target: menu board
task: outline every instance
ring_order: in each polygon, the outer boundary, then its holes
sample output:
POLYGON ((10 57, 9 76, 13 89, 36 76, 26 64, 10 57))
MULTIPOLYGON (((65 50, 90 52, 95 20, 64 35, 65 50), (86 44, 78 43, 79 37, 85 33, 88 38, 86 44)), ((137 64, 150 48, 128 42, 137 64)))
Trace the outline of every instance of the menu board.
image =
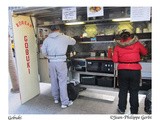
POLYGON ((93 6, 91 7, 87 7, 87 17, 94 17, 103 16, 104 14, 104 12, 103 7, 97 6, 93 6))
POLYGON ((66 8, 63 8, 62 11, 62 20, 76 20, 76 7, 70 7, 66 8))
POLYGON ((131 21, 133 22, 136 21, 134 22, 139 21, 150 21, 150 11, 151 7, 131 7, 131 21))

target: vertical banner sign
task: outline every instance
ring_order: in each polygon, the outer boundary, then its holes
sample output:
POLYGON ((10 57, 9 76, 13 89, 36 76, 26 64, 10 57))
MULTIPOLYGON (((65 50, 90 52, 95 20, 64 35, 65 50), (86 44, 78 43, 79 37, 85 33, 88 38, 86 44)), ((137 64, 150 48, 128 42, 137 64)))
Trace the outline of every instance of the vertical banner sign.
POLYGON ((76 11, 76 7, 70 7, 68 8, 63 8, 62 11, 62 20, 76 20, 76 14, 77 16, 76 11))
POLYGON ((87 7, 87 17, 93 17, 104 16, 104 12, 103 7, 97 6, 92 7, 94 6, 90 7, 87 7))
POLYGON ((14 16, 16 17, 12 17, 14 38, 15 45, 15 49, 17 65, 19 81, 20 92, 21 98, 21 102, 23 103, 29 100, 39 94, 40 92, 38 77, 38 71, 37 54, 37 50, 36 39, 34 33, 34 29, 31 20, 31 18, 27 16, 14 16))
POLYGON ((151 7, 131 7, 131 20, 132 22, 141 21, 150 21, 150 16, 151 12, 150 14, 151 7))

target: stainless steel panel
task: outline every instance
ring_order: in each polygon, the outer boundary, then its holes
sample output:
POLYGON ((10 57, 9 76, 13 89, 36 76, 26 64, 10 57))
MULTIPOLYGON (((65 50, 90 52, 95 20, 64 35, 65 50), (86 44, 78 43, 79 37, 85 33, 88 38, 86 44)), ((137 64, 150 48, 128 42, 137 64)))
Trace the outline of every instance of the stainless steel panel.
POLYGON ((140 63, 142 67, 141 74, 142 72, 142 80, 143 78, 147 79, 151 79, 152 75, 152 70, 151 72, 152 68, 151 70, 152 65, 151 62, 140 62, 140 63))

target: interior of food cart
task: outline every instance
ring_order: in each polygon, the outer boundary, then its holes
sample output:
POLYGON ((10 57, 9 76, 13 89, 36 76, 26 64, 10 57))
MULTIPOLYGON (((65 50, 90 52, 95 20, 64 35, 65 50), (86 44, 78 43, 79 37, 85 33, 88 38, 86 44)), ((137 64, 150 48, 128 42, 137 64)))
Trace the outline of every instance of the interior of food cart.
MULTIPOLYGON (((49 32, 49 26, 55 24, 60 24, 61 29, 64 33, 73 37, 77 40, 78 44, 73 47, 70 46, 67 53, 68 57, 70 57, 70 53, 76 51, 79 61, 82 57, 90 55, 93 49, 102 51, 106 49, 110 46, 114 45, 112 41, 110 40, 113 36, 112 30, 120 23, 111 22, 115 18, 129 18, 129 7, 104 7, 104 17, 97 17, 87 18, 87 7, 77 7, 77 21, 72 21, 62 20, 62 8, 60 7, 52 8, 54 7, 30 7, 28 8, 23 8, 20 10, 15 10, 13 13, 14 16, 20 16, 18 15, 33 17, 35 18, 34 24, 33 24, 37 47, 37 59, 38 69, 39 93, 31 99, 26 101, 22 105, 20 97, 19 98, 20 93, 14 94, 9 93, 9 113, 13 114, 17 113, 22 114, 117 114, 118 94, 118 90, 117 74, 116 70, 111 74, 99 73, 92 71, 75 71, 75 68, 70 68, 73 75, 69 76, 69 80, 75 80, 82 83, 81 78, 92 77, 93 74, 97 78, 102 77, 100 76, 112 78, 111 86, 107 84, 106 86, 89 83, 85 84, 86 80, 81 86, 87 88, 87 89, 81 92, 78 97, 74 102, 74 105, 64 110, 60 109, 60 104, 54 104, 52 95, 51 94, 51 88, 49 75, 48 68, 48 62, 41 53, 40 48, 42 44, 44 39, 49 32), (93 24, 98 25, 101 31, 97 34, 100 36, 105 35, 110 37, 104 39, 106 40, 101 40, 100 37, 97 43, 92 43, 94 39, 83 38, 83 33, 88 26, 94 28, 93 24), (64 24, 72 22, 76 22, 81 21, 85 22, 85 25, 71 26, 67 26, 64 24), (43 37, 40 36, 40 31, 43 30, 43 37), (108 27, 108 31, 105 31, 103 26, 108 27)), ((144 85, 140 92, 139 97, 140 106, 139 111, 140 114, 145 114, 144 109, 144 104, 145 94, 149 88, 147 82, 151 83, 151 33, 147 32, 143 34, 140 34, 143 42, 147 44, 150 51, 149 56, 142 58, 142 64, 144 67, 143 71, 144 85)), ((144 29, 152 22, 150 21, 148 22, 138 22, 133 25, 129 23, 123 22, 122 26, 126 25, 130 27, 138 28, 139 26, 144 29)), ((130 113, 129 104, 128 105, 126 112, 128 114, 130 113)), ((91 33, 90 38, 94 38, 91 33)))

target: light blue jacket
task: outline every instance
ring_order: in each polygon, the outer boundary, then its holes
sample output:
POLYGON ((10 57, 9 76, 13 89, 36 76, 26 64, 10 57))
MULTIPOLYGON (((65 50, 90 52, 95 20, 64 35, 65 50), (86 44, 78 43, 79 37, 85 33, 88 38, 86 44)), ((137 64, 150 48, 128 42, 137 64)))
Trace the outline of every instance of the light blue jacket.
POLYGON ((68 46, 69 45, 74 45, 76 43, 75 39, 72 38, 68 36, 58 32, 54 32, 50 33, 46 39, 45 39, 41 48, 41 51, 43 55, 49 59, 51 60, 49 61, 66 61, 66 54, 68 46))

